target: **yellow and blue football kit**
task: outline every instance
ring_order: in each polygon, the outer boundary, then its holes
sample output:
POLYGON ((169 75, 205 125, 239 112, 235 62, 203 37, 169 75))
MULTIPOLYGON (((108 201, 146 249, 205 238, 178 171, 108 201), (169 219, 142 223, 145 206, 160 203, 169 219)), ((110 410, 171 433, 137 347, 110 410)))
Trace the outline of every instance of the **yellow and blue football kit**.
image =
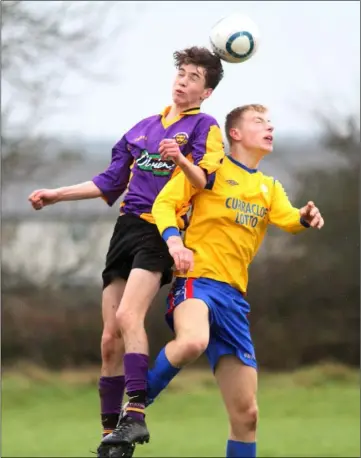
POLYGON ((179 235, 179 228, 176 214, 189 202, 193 205, 189 226, 185 232, 184 245, 194 252, 194 270, 183 275, 178 273, 168 300, 168 320, 172 325, 172 312, 178 304, 189 298, 202 299, 210 309, 211 336, 207 354, 213 369, 221 355, 228 354, 236 354, 246 365, 257 366, 249 330, 248 314, 251 309, 245 299, 248 282, 248 269, 262 242, 269 224, 273 224, 290 233, 300 232, 309 226, 300 217, 299 209, 292 206, 281 183, 257 170, 248 168, 228 155, 218 170, 209 175, 205 190, 197 190, 188 182, 183 174, 179 174, 164 187, 155 201, 152 213, 159 230, 165 241, 172 235, 179 235))

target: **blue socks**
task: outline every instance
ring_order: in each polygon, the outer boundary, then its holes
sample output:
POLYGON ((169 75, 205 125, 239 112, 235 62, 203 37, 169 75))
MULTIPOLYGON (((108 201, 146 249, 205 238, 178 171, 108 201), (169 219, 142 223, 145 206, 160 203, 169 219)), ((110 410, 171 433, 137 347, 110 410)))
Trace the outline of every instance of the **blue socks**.
POLYGON ((226 453, 227 458, 255 458, 256 456, 256 442, 250 443, 241 442, 230 440, 228 440, 227 445, 227 455, 226 453))
POLYGON ((180 369, 173 366, 171 364, 167 358, 165 352, 165 348, 163 348, 158 355, 154 365, 153 369, 148 371, 147 384, 147 396, 148 400, 152 402, 159 394, 170 382, 178 373, 180 369))

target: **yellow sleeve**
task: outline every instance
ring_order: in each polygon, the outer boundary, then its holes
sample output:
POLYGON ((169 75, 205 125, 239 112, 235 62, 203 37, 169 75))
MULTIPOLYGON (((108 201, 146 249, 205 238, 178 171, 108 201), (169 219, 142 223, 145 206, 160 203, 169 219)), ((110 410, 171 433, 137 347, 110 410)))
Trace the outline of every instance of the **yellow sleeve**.
POLYGON ((193 187, 187 179, 183 172, 181 172, 167 183, 158 195, 153 205, 152 212, 155 222, 161 235, 162 235, 166 229, 173 228, 180 229, 181 225, 179 221, 179 215, 185 214, 190 205, 189 205, 191 198, 201 190, 199 190, 193 187))
POLYGON ((274 185, 273 194, 269 216, 270 223, 275 225, 281 229, 295 234, 310 226, 300 218, 299 209, 292 206, 283 187, 279 181, 275 180, 274 185))
POLYGON ((199 166, 209 174, 210 174, 218 170, 225 155, 222 133, 216 121, 212 118, 210 119, 206 118, 200 122, 194 134, 194 140, 191 146, 192 147, 191 152, 192 160, 195 165, 199 166))

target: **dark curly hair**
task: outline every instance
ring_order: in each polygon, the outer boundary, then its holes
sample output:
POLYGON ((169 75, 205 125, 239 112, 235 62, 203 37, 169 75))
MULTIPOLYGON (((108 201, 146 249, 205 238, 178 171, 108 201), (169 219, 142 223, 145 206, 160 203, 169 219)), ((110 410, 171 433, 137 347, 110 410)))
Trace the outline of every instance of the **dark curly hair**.
POLYGON ((188 65, 190 64, 201 67, 205 69, 205 73, 206 87, 208 88, 215 89, 224 76, 224 71, 222 65, 221 59, 205 47, 198 47, 194 46, 174 53, 174 59, 176 68, 179 69, 183 65, 188 65))

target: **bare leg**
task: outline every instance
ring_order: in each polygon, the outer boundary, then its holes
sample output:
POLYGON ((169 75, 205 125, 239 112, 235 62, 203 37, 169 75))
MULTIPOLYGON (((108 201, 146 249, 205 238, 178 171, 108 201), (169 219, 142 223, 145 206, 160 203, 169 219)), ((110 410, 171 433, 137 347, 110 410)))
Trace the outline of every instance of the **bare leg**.
POLYGON ((227 411, 230 425, 230 431, 229 440, 227 446, 227 457, 249 457, 251 458, 256 456, 256 432, 258 415, 258 411, 256 398, 257 392, 257 371, 252 367, 247 366, 234 356, 230 355, 221 357, 216 368, 215 377, 220 388, 227 411))

